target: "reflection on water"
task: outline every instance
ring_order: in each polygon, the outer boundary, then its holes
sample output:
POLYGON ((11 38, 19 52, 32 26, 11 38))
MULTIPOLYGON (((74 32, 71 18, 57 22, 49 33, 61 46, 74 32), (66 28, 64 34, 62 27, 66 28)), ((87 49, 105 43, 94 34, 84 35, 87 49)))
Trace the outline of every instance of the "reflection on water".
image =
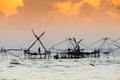
POLYGON ((10 59, 0 60, 0 80, 120 80, 120 76, 119 78, 120 72, 120 58, 119 58, 115 60, 109 59, 110 60, 102 59, 76 59, 70 60, 72 59, 64 60, 66 59, 56 60, 52 60, 54 59, 48 60, 25 60, 27 59, 20 61, 22 60, 12 60, 10 59))

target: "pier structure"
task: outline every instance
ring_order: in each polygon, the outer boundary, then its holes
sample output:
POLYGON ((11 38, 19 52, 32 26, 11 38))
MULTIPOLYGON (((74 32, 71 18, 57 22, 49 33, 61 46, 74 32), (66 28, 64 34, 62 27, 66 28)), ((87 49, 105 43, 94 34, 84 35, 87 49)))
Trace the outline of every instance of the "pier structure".
POLYGON ((44 35, 45 32, 44 32, 39 36, 38 37, 32 29, 32 32, 36 39, 28 48, 29 49, 24 50, 24 58, 35 59, 49 59, 51 55, 51 52, 47 50, 40 38, 44 35), (41 52, 41 48, 39 46, 38 51, 39 52, 31 52, 31 50, 30 49, 34 46, 37 41, 38 41, 44 50, 44 52, 41 52))
POLYGON ((33 34, 36 39, 27 49, 22 49, 24 48, 18 49, 5 49, 2 47, 1 46, 0 53, 3 57, 3 58, 6 57, 6 59, 8 54, 9 54, 13 56, 21 59, 23 57, 21 57, 16 54, 14 54, 10 51, 22 51, 24 55, 24 58, 27 59, 50 59, 52 57, 51 52, 52 53, 56 54, 53 57, 55 59, 71 59, 88 58, 100 58, 101 56, 102 55, 107 58, 109 58, 109 55, 111 55, 111 53, 114 58, 115 58, 114 51, 116 51, 120 49, 120 43, 117 41, 120 40, 120 38, 116 39, 117 40, 113 40, 111 39, 106 37, 101 39, 97 41, 96 41, 89 46, 87 46, 80 42, 84 41, 82 40, 84 39, 80 39, 78 42, 75 37, 73 38, 70 37, 70 38, 65 39, 65 40, 58 43, 54 45, 48 50, 46 48, 41 40, 41 37, 46 33, 44 32, 40 34, 42 35, 37 36, 33 30, 33 29, 31 30, 33 34), (31 48, 35 45, 37 41, 40 43, 41 47, 38 47, 38 51, 37 52, 33 52, 33 50, 31 48), (66 48, 65 45, 63 45, 61 50, 60 47, 56 48, 58 46, 62 44, 65 44, 63 43, 68 43, 66 48), (84 46, 84 48, 83 48, 80 46, 84 46), (41 49, 42 47, 43 51, 41 49), (118 48, 115 48, 116 47, 118 48), (86 51, 87 50, 89 51, 86 51))
MULTIPOLYGON (((69 38, 68 41, 72 43, 70 44, 72 44, 74 48, 71 48, 67 47, 69 48, 63 51, 65 52, 61 52, 61 53, 54 56, 55 59, 59 59, 57 58, 62 59, 71 59, 86 58, 100 58, 102 54, 103 56, 104 57, 109 58, 109 55, 112 54, 112 55, 115 59, 115 56, 113 52, 119 49, 120 49, 120 47, 117 42, 109 38, 105 37, 106 38, 102 38, 102 39, 97 41, 93 43, 89 46, 87 46, 81 43, 81 41, 84 39, 82 39, 77 42, 75 38, 69 38), (82 48, 81 48, 79 44, 81 44, 81 45, 86 47, 86 49, 82 48), (119 48, 112 48, 113 45, 117 46, 119 48), (87 49, 92 50, 90 51, 84 51, 87 49), (91 47, 93 46, 96 45, 98 45, 93 48, 91 47)), ((54 47, 61 44, 67 41, 68 40, 61 42, 54 46, 52 47, 54 47)), ((54 49, 56 48, 52 48, 54 49)))
POLYGON ((55 48, 55 47, 68 41, 69 42, 68 45, 71 45, 74 47, 72 48, 71 48, 68 46, 68 48, 62 52, 58 54, 57 54, 53 57, 56 59, 72 59, 85 58, 99 58, 100 56, 100 51, 98 50, 97 49, 91 52, 84 52, 84 48, 81 48, 79 44, 81 44, 87 48, 89 48, 80 42, 84 39, 80 39, 78 42, 75 38, 70 38, 57 44, 52 47, 54 50, 55 48))
POLYGON ((20 49, 4 49, 3 46, 0 50, 1 58, 4 59, 13 58, 11 57, 22 59, 23 56, 21 55, 22 53, 19 52, 23 52, 22 48, 20 49), (19 55, 15 53, 18 52, 20 53, 19 55))
POLYGON ((115 47, 119 44, 120 45, 117 41, 118 39, 117 40, 113 40, 107 37, 103 38, 93 43, 89 46, 92 50, 94 45, 94 49, 96 49, 101 53, 99 54, 104 56, 103 57, 109 58, 110 55, 114 57, 115 58, 114 52, 120 49, 120 48, 115 47), (117 44, 117 45, 116 46, 116 44, 117 44))

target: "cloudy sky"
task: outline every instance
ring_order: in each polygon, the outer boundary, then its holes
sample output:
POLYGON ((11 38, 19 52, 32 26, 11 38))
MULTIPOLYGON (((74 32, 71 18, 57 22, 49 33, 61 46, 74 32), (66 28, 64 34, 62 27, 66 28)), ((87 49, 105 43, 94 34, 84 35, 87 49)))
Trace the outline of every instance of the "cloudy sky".
MULTIPOLYGON (((78 40, 82 38, 84 39, 84 43, 89 44, 103 37, 111 37, 112 39, 116 39, 120 37, 120 8, 119 10, 120 4, 120 0, 0 0, 0 48, 1 46, 10 47, 16 47, 18 45, 24 46, 25 44, 24 43, 28 41, 33 40, 35 39, 30 29, 34 29, 35 33, 39 35, 44 31, 46 31, 45 35, 41 38, 47 47, 49 47, 62 40, 63 40, 68 37, 76 37, 78 40)), ((32 43, 31 41, 28 45, 32 43)))

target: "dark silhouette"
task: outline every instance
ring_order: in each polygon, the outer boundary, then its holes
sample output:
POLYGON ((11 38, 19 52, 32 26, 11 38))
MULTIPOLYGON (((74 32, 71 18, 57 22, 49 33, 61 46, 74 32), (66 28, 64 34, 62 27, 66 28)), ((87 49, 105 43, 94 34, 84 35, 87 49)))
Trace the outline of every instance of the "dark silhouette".
MULTIPOLYGON (((114 56, 113 51, 115 51, 119 49, 120 49, 120 44, 116 41, 120 40, 120 38, 119 38, 116 40, 111 40, 111 39, 106 37, 99 40, 91 44, 89 47, 81 43, 83 39, 81 39, 78 41, 77 42, 76 38, 69 38, 63 41, 58 43, 50 48, 49 47, 49 52, 46 48, 40 38, 44 35, 45 32, 44 32, 39 36, 36 35, 32 29, 32 32, 34 36, 36 39, 28 48, 23 50, 22 48, 20 49, 5 49, 1 48, 0 51, 2 53, 7 53, 19 58, 19 56, 15 55, 8 51, 23 51, 24 53, 24 58, 35 59, 49 59, 51 57, 51 53, 52 53, 51 50, 51 49, 54 50, 56 49, 56 50, 57 51, 53 53, 57 53, 55 55, 53 58, 56 59, 72 59, 87 58, 99 58, 101 57, 101 53, 104 54, 108 59, 111 52, 113 54, 113 58, 114 56), (68 47, 64 49, 58 49, 55 48, 55 47, 64 43, 67 42, 68 42, 68 47), (38 41, 42 47, 38 47, 38 51, 34 51, 30 49, 35 45, 35 43, 38 41), (113 50, 115 49, 112 49, 110 45, 111 45, 111 44, 117 47, 117 49, 113 50), (100 45, 97 45, 97 47, 93 49, 92 48, 93 45, 97 44, 100 43, 100 45), (87 48, 81 48, 81 45, 85 47, 87 48), (88 49, 91 51, 86 51, 85 53, 85 49, 86 50, 88 49), (40 50, 42 49, 40 48, 43 48, 44 52, 40 50), (105 45, 106 46, 107 44, 108 48, 106 49, 105 45), (111 42, 111 43, 109 42, 110 40, 111 42)), ((93 66, 95 65, 91 64, 89 64, 93 66)))
POLYGON ((41 53, 41 50, 39 46, 38 51, 38 53, 41 53))
POLYGON ((58 54, 54 56, 54 59, 59 59, 59 58, 58 54))
POLYGON ((35 56, 34 57, 35 58, 37 58, 37 55, 40 55, 40 60, 41 58, 44 59, 48 58, 48 57, 50 53, 49 50, 48 52, 44 45, 40 39, 44 34, 46 32, 44 32, 39 36, 38 36, 34 33, 33 29, 31 30, 36 39, 30 46, 27 50, 24 50, 25 57, 26 56, 28 56, 28 58, 32 59, 33 57, 31 56, 35 56), (34 52, 33 54, 30 49, 34 46, 37 41, 41 44, 44 50, 44 53, 41 53, 41 48, 39 46, 38 50, 38 53, 34 52), (41 55, 45 56, 42 58, 41 55))
POLYGON ((95 65, 91 63, 89 64, 94 67, 95 67, 95 65))

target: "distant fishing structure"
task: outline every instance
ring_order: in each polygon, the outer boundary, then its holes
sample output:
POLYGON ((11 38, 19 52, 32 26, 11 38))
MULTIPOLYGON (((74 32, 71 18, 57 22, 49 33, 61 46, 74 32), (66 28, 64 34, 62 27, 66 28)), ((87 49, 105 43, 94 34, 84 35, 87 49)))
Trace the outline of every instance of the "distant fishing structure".
MULTIPOLYGON (((77 42, 75 38, 70 38, 68 39, 69 43, 70 46, 70 44, 73 45, 73 48, 69 48, 68 46, 68 49, 64 50, 62 50, 64 51, 60 53, 59 51, 60 54, 58 54, 55 56, 53 57, 56 59, 60 59, 58 58, 63 59, 70 59, 85 58, 100 58, 101 57, 101 53, 102 54, 108 58, 109 58, 110 52, 112 54, 115 59, 115 56, 113 52, 119 49, 120 49, 120 46, 118 45, 119 43, 115 40, 116 41, 109 39, 111 38, 104 37, 106 38, 102 38, 102 39, 97 41, 93 43, 88 47, 85 45, 81 43, 80 42, 84 39, 82 39, 77 42), (113 45, 114 45, 118 47, 119 48, 114 49, 110 46, 113 45), (80 48, 80 44, 81 45, 85 47, 87 48, 85 49, 80 48), (92 48, 92 46, 96 45, 96 44, 98 45, 94 47, 96 48, 92 48), (84 51, 87 50, 88 50, 89 48, 89 51, 84 51)), ((68 40, 64 40, 66 41, 63 41, 53 46, 52 49, 55 49, 55 47, 61 44, 62 44, 68 40)), ((57 49, 55 50, 59 50, 61 49, 57 49)))
POLYGON ((112 54, 112 55, 115 59, 115 56, 113 52, 119 50, 120 48, 120 43, 116 41, 120 40, 120 38, 116 39, 117 40, 113 40, 111 39, 106 37, 101 39, 97 41, 96 41, 89 46, 87 46, 80 42, 84 41, 82 40, 84 39, 80 39, 78 42, 75 37, 71 38, 71 37, 54 45, 47 50, 42 41, 41 38, 45 33, 46 32, 41 33, 41 35, 37 36, 33 30, 32 28, 31 30, 33 34, 36 39, 27 49, 19 48, 21 49, 4 49, 2 46, 0 50, 1 57, 2 55, 4 59, 5 55, 7 58, 7 54, 9 54, 15 57, 22 59, 22 58, 29 59, 52 59, 50 58, 57 59, 74 59, 91 58, 100 58, 102 54, 103 55, 105 56, 103 57, 109 58, 109 55, 112 54), (31 48, 35 45, 37 41, 40 43, 41 47, 39 47, 37 52, 33 52, 31 48), (55 48, 62 44, 65 44, 63 43, 68 43, 67 46, 68 44, 67 48, 62 49, 55 48), (17 55, 10 51, 22 51, 24 55, 23 56, 23 57, 17 55), (42 53, 41 49, 42 47, 44 51, 42 53), (86 48, 81 48, 81 46, 83 46, 86 48), (116 47, 118 48, 113 48, 113 46, 116 47), (54 54, 54 56, 51 55, 54 54), (94 48, 92 47, 95 46, 94 48))

